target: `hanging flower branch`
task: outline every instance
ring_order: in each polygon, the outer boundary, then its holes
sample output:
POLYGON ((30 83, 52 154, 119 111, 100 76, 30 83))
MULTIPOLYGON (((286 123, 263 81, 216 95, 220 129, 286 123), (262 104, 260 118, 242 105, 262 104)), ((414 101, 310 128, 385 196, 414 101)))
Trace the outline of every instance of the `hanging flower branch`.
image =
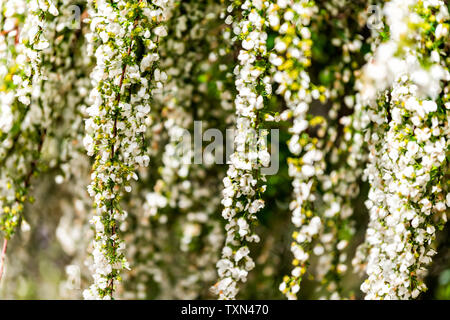
MULTIPOLYGON (((380 63, 380 59, 388 55, 401 64, 396 66, 389 64, 377 78, 382 76, 392 79, 392 86, 378 105, 381 112, 371 114, 374 121, 380 123, 387 119, 388 123, 370 138, 371 152, 366 174, 371 186, 367 206, 370 211, 370 221, 365 243, 361 250, 368 250, 366 271, 369 277, 361 287, 367 299, 405 299, 416 298, 426 287, 423 280, 432 257, 436 253, 433 247, 436 232, 446 222, 445 177, 448 167, 447 159, 449 147, 448 122, 448 93, 444 94, 441 80, 450 80, 444 47, 449 35, 441 33, 443 26, 448 25, 450 15, 443 1, 390 1, 385 8, 390 31, 390 40, 380 46, 375 54, 376 64, 380 63), (398 20, 399 11, 403 19, 398 20)), ((373 77, 373 70, 369 65, 366 77, 373 77)))
MULTIPOLYGON (((46 125, 40 120, 44 111, 37 102, 31 104, 33 87, 35 91, 41 85, 42 75, 40 71, 42 59, 42 50, 46 49, 49 45, 43 34, 44 27, 47 34, 54 30, 43 17, 47 11, 54 15, 59 14, 53 3, 31 1, 28 15, 22 28, 18 26, 24 18, 23 4, 17 7, 13 5, 6 13, 2 35, 5 45, 4 60, 13 59, 4 81, 4 104, 2 110, 3 128, 1 137, 8 149, 3 150, 2 165, 10 168, 17 167, 18 172, 6 173, 8 181, 6 185, 8 190, 4 199, 3 213, 0 224, 6 239, 10 238, 19 222, 30 181, 35 171, 46 132, 46 125), (19 151, 19 144, 24 142, 19 151), (18 102, 14 99, 18 96, 18 102), (12 205, 6 205, 10 201, 12 205)), ((5 2, 5 6, 11 4, 5 2)))
MULTIPOLYGON (((160 113, 161 120, 158 124, 164 127, 158 136, 167 141, 163 151, 152 156, 152 163, 160 161, 162 165, 154 170, 148 183, 153 185, 153 190, 144 189, 145 201, 138 218, 140 222, 132 232, 134 237, 138 233, 140 238, 130 242, 139 241, 139 248, 134 259, 136 273, 130 276, 138 287, 131 286, 128 290, 130 296, 164 299, 181 299, 202 297, 205 292, 201 289, 216 278, 215 266, 222 241, 222 229, 218 220, 213 218, 220 204, 219 182, 220 176, 209 173, 222 168, 217 166, 194 163, 194 155, 191 149, 192 140, 186 134, 194 132, 194 119, 201 123, 202 131, 198 135, 210 128, 217 115, 219 121, 224 123, 229 112, 221 108, 217 108, 218 98, 215 91, 209 91, 206 81, 212 82, 218 79, 223 82, 222 74, 216 70, 223 59, 220 54, 222 44, 218 35, 224 22, 216 18, 224 6, 214 1, 193 1, 182 3, 171 11, 171 22, 168 26, 168 35, 160 46, 160 67, 167 76, 163 89, 154 95, 154 102, 160 113), (177 255, 177 264, 169 263, 177 255), (183 274, 176 277, 177 281, 172 283, 175 274, 183 274), (161 290, 165 295, 157 295, 161 290), (173 288, 166 291, 160 288, 173 288)), ((227 92, 222 86, 220 94, 225 98, 227 92)), ((222 104, 229 103, 232 107, 232 102, 223 99, 222 104)))
POLYGON ((137 166, 148 166, 149 158, 142 143, 142 135, 146 130, 146 123, 150 110, 151 89, 161 85, 160 72, 155 63, 158 59, 158 39, 168 34, 162 23, 165 19, 168 1, 157 1, 150 3, 145 0, 137 1, 124 1, 114 2, 105 0, 93 2, 90 12, 92 34, 87 39, 93 42, 97 64, 91 75, 92 79, 96 84, 90 96, 93 103, 87 110, 90 117, 86 122, 87 134, 84 141, 89 156, 95 156, 91 184, 88 188, 89 193, 95 200, 94 205, 96 213, 91 221, 95 228, 96 234, 93 246, 94 263, 92 268, 94 273, 94 284, 84 292, 85 298, 111 299, 122 269, 129 267, 124 254, 125 243, 119 237, 120 224, 128 214, 119 206, 123 191, 131 192, 130 179, 138 179, 135 171, 137 166))
MULTIPOLYGON (((324 45, 316 42, 316 53, 320 47, 320 52, 331 52, 327 65, 321 72, 320 83, 327 87, 327 98, 326 105, 330 105, 326 115, 326 125, 322 125, 325 134, 321 140, 324 157, 326 163, 325 174, 318 175, 319 182, 317 189, 320 190, 315 201, 315 211, 319 213, 322 218, 323 227, 320 231, 312 252, 319 257, 314 272, 314 280, 321 282, 317 290, 319 298, 341 299, 346 296, 342 282, 347 266, 348 245, 355 232, 353 214, 354 199, 359 195, 359 181, 362 174, 364 148, 361 127, 361 113, 357 104, 358 98, 355 88, 355 79, 364 61, 363 34, 367 19, 365 15, 365 4, 356 2, 351 4, 335 1, 321 3, 319 9, 320 13, 314 21, 312 33, 316 35, 325 32, 330 35, 331 41, 324 45)), ((321 57, 313 56, 316 61, 321 57)), ((319 130, 316 135, 322 134, 319 130)))
POLYGON ((220 299, 234 299, 238 292, 238 282, 245 282, 249 271, 253 269, 254 263, 249 254, 248 243, 259 241, 259 237, 251 231, 251 227, 257 218, 256 214, 265 206, 261 196, 265 189, 265 177, 261 175, 260 170, 261 166, 268 166, 270 159, 265 140, 265 134, 259 132, 264 117, 261 111, 264 107, 264 99, 271 94, 270 78, 266 74, 268 57, 266 43, 267 39, 266 26, 266 4, 261 1, 251 1, 247 0, 241 5, 242 17, 238 25, 234 30, 242 41, 242 49, 238 55, 239 65, 235 68, 237 96, 235 100, 236 112, 236 123, 235 152, 231 157, 231 163, 224 181, 223 202, 224 208, 221 215, 228 221, 226 228, 227 235, 225 245, 222 251, 222 258, 217 264, 220 280, 214 287, 214 291, 218 294, 220 299))
POLYGON ((3 42, 2 58, 7 66, 2 71, 4 75, 2 86, 2 126, 0 134, 3 143, 2 147, 0 175, 5 182, 1 190, 0 201, 2 205, 2 212, 0 216, 0 229, 3 233, 4 238, 0 264, 0 279, 2 276, 8 241, 21 223, 26 226, 23 215, 24 203, 28 200, 33 202, 33 198, 28 195, 32 177, 39 171, 39 165, 41 158, 41 153, 50 124, 51 102, 39 96, 39 90, 44 91, 50 87, 45 84, 49 68, 42 70, 44 62, 48 63, 53 57, 61 53, 57 48, 49 48, 47 37, 55 32, 55 16, 59 13, 52 1, 28 1, 28 13, 23 2, 12 3, 8 1, 3 3, 2 12, 4 12, 1 38, 3 42))
POLYGON ((317 148, 318 140, 310 137, 304 132, 310 124, 308 120, 312 120, 311 125, 315 126, 322 122, 322 118, 308 119, 307 114, 312 97, 319 98, 319 90, 312 88, 309 77, 305 69, 311 65, 311 33, 308 27, 312 15, 318 11, 314 1, 278 1, 277 5, 272 5, 269 10, 269 20, 272 28, 280 34, 275 40, 274 52, 270 54, 270 61, 275 68, 273 79, 278 85, 276 93, 284 97, 288 110, 283 113, 281 117, 285 119, 293 117, 293 126, 289 129, 292 136, 288 144, 290 151, 295 155, 300 155, 304 149, 303 158, 292 158, 288 160, 289 168, 289 174, 293 179, 293 192, 294 200, 289 204, 292 211, 292 222, 299 230, 293 233, 294 241, 291 245, 291 250, 294 255, 292 275, 284 277, 283 282, 278 289, 289 298, 294 299, 299 290, 302 277, 305 272, 312 240, 318 233, 321 226, 320 217, 314 215, 312 209, 310 201, 314 200, 314 186, 317 182, 317 175, 323 174, 323 152, 317 148))

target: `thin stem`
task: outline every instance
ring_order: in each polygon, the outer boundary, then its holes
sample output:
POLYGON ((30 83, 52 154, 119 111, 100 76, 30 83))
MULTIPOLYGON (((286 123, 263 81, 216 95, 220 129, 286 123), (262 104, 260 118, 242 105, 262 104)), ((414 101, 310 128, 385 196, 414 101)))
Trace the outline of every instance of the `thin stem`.
POLYGON ((6 238, 5 237, 3 244, 3 246, 0 261, 0 281, 1 281, 3 273, 4 266, 4 262, 6 255, 7 247, 8 243, 8 239, 6 238))
MULTIPOLYGON (((114 120, 113 131, 113 139, 114 141, 111 147, 110 159, 113 161, 115 156, 115 141, 117 134, 117 128, 118 112, 116 112, 114 120)), ((119 90, 116 99, 117 104, 121 103, 120 102, 121 96, 121 90, 126 72, 127 64, 124 64, 121 75, 119 85, 119 90)), ((112 297, 114 290, 114 277, 109 280, 108 285, 108 289, 112 297)), ((133 40, 131 36, 131 41, 127 51, 127 56, 130 56, 132 50, 133 44, 133 40)), ((111 206, 110 215, 113 216, 114 210, 113 200, 111 200, 111 206)), ((111 231, 112 236, 114 236, 116 232, 116 227, 114 224, 111 231)), ((135 29, 138 23, 138 18, 136 18, 133 25, 133 30, 135 29)), ((113 248, 116 249, 116 242, 117 241, 113 240, 113 248)), ((139 0, 139 4, 140 2, 143 0, 139 0)))

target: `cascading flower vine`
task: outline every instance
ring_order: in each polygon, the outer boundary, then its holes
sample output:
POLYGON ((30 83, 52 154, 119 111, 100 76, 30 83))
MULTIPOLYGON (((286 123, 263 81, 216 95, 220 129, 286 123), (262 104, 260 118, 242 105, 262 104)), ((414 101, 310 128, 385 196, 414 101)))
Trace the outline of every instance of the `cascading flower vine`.
POLYGON ((52 132, 55 124, 52 115, 62 106, 57 104, 58 96, 52 101, 52 95, 61 89, 59 84, 48 77, 52 75, 63 73, 64 66, 55 62, 56 58, 67 55, 65 48, 51 38, 62 30, 56 29, 58 10, 52 1, 27 1, 26 11, 24 2, 2 2, 2 31, 1 35, 2 45, 2 60, 4 61, 2 89, 2 119, 1 136, 2 144, 0 161, 1 165, 0 174, 2 179, 6 180, 1 189, 0 201, 2 208, 2 213, 0 217, 0 229, 4 235, 4 239, 0 264, 0 278, 2 277, 7 244, 19 225, 28 226, 23 215, 25 201, 34 201, 29 194, 32 178, 40 171, 42 159, 41 154, 48 132, 52 132))
MULTIPOLYGON (((127 296, 164 298, 196 298, 206 293, 200 289, 216 278, 215 265, 223 238, 220 222, 212 218, 220 204, 219 181, 223 175, 214 176, 207 171, 222 169, 211 165, 193 163, 194 155, 190 148, 190 138, 179 142, 180 138, 186 138, 195 130, 194 120, 202 119, 201 126, 204 133, 215 119, 208 120, 205 116, 215 113, 221 122, 231 113, 225 109, 218 109, 216 103, 217 99, 215 91, 208 91, 205 78, 212 80, 217 78, 223 81, 221 77, 210 69, 212 63, 221 63, 218 33, 222 25, 217 16, 222 10, 223 5, 213 1, 193 1, 182 3, 171 11, 171 23, 168 27, 168 35, 160 45, 160 67, 168 76, 161 91, 154 95, 154 103, 160 114, 160 121, 155 124, 163 124, 158 135, 161 140, 165 141, 164 150, 151 156, 153 163, 161 162, 160 167, 152 166, 157 175, 152 172, 149 180, 152 185, 151 193, 146 187, 143 191, 145 198, 142 211, 137 213, 140 223, 129 233, 140 238, 132 241, 141 243, 139 250, 133 251, 136 271, 129 275, 137 284, 137 288, 127 288, 127 296), (175 273, 184 273, 172 284, 175 273), (177 263, 170 263, 174 256, 177 256, 177 263), (157 290, 161 288, 172 288, 172 290, 157 290)), ((221 94, 225 97, 227 92, 222 88, 221 94)), ((223 99, 223 104, 232 102, 223 99)))
MULTIPOLYGON (((426 287, 423 281, 428 266, 435 251, 433 247, 436 231, 446 223, 446 194, 445 177, 448 171, 449 134, 448 129, 448 96, 443 89, 442 81, 449 81, 448 61, 444 48, 449 39, 447 34, 440 32, 449 21, 448 9, 443 1, 393 1, 384 5, 390 32, 390 39, 379 46, 374 56, 375 64, 383 63, 383 59, 392 57, 381 73, 368 66, 361 86, 368 103, 373 105, 372 121, 379 123, 388 122, 370 136, 370 151, 369 162, 365 172, 371 186, 366 204, 370 212, 370 221, 365 242, 360 250, 367 250, 366 269, 369 278, 361 285, 361 290, 367 294, 365 299, 405 299, 416 298, 426 287), (374 88, 387 89, 377 103, 369 99, 378 92, 366 84, 367 79, 378 81, 386 77, 389 82, 381 83, 374 88)), ((354 264, 361 264, 359 257, 366 254, 360 252, 354 264)))
POLYGON ((318 144, 323 152, 326 165, 324 174, 318 176, 319 183, 316 188, 321 191, 317 196, 322 202, 315 201, 315 209, 322 218, 323 227, 319 231, 317 242, 314 246, 313 253, 319 257, 314 272, 315 280, 320 281, 320 285, 317 289, 320 298, 340 299, 347 297, 342 282, 347 268, 348 245, 355 232, 353 213, 354 200, 358 197, 360 189, 358 185, 362 172, 364 147, 361 132, 361 114, 358 102, 358 95, 355 89, 355 78, 364 62, 363 33, 368 20, 364 13, 364 5, 358 2, 350 4, 337 0, 319 4, 320 13, 311 33, 318 34, 324 28, 330 31, 331 43, 320 51, 336 50, 340 55, 332 55, 327 67, 322 71, 323 78, 319 82, 326 87, 327 104, 331 104, 318 134, 323 130, 326 134, 318 140, 326 141, 318 144), (346 14, 346 19, 338 19, 337 16, 346 14))
POLYGON ((152 1, 111 1, 103 0, 92 3, 90 14, 92 32, 88 39, 95 48, 96 66, 91 75, 92 80, 95 84, 90 96, 93 104, 86 110, 90 117, 86 122, 87 134, 84 141, 89 156, 95 156, 91 184, 88 188, 89 193, 95 200, 94 205, 96 213, 91 220, 96 232, 93 248, 94 263, 92 267, 94 274, 94 283, 84 294, 85 298, 111 299, 116 286, 115 282, 121 279, 119 271, 129 267, 124 254, 124 243, 119 236, 120 224, 128 214, 120 207, 120 200, 124 191, 131 192, 130 179, 137 180, 136 166, 148 166, 149 158, 142 143, 142 135, 146 130, 146 123, 149 119, 151 92, 154 87, 161 86, 161 73, 156 66, 158 55, 157 51, 159 38, 165 36, 167 32, 163 24, 166 17, 168 0, 152 1))
POLYGON ((268 167, 270 160, 270 155, 267 150, 266 138, 267 132, 259 129, 264 117, 261 111, 264 107, 264 100, 272 92, 270 79, 267 75, 267 47, 266 18, 267 2, 257 0, 253 1, 248 0, 241 4, 242 18, 233 31, 242 39, 242 49, 238 55, 239 65, 235 68, 237 96, 235 100, 236 112, 236 135, 234 142, 236 151, 231 155, 229 168, 223 181, 224 187, 222 203, 224 207, 221 215, 227 220, 226 231, 226 241, 222 251, 222 259, 218 261, 217 266, 220 280, 212 289, 218 294, 220 299, 234 299, 238 292, 238 282, 245 282, 249 271, 253 269, 255 263, 249 255, 248 243, 260 241, 258 235, 254 234, 251 227, 256 219, 256 215, 265 205, 260 195, 265 191, 265 179, 260 170, 263 166, 268 167))
POLYGON ((289 204, 292 211, 292 222, 299 230, 293 233, 294 240, 291 245, 291 250, 294 255, 292 276, 285 276, 279 288, 288 298, 294 299, 299 290, 302 277, 306 270, 306 266, 309 256, 310 244, 321 228, 321 221, 319 217, 312 214, 310 201, 314 200, 313 184, 317 183, 315 179, 323 172, 323 152, 316 147, 318 139, 310 139, 304 132, 310 124, 307 114, 310 103, 313 97, 319 98, 320 94, 318 89, 312 89, 309 77, 305 70, 311 63, 311 33, 308 27, 311 17, 317 10, 314 1, 279 1, 270 8, 269 20, 272 27, 281 34, 275 39, 274 52, 270 54, 270 61, 275 68, 273 79, 278 85, 276 93, 284 97, 288 109, 280 116, 285 119, 293 117, 293 126, 289 129, 292 136, 288 144, 290 150, 294 155, 298 155, 305 149, 301 159, 289 159, 289 173, 293 180, 293 201, 289 204))
POLYGON ((14 163, 19 168, 19 172, 13 173, 7 185, 10 190, 7 199, 15 203, 11 206, 4 206, 1 225, 7 239, 13 234, 19 221, 30 180, 36 168, 46 129, 46 119, 42 118, 43 113, 49 112, 48 108, 44 110, 36 101, 36 94, 32 95, 33 90, 37 91, 45 77, 42 75, 41 68, 43 50, 49 48, 49 43, 45 36, 51 34, 54 29, 54 25, 50 26, 47 19, 43 18, 48 11, 51 17, 58 15, 58 11, 51 1, 33 1, 28 2, 29 14, 24 17, 25 11, 22 3, 13 4, 5 2, 5 18, 2 30, 2 35, 5 49, 3 59, 12 61, 10 69, 5 69, 4 88, 6 94, 3 98, 2 115, 3 122, 2 129, 2 139, 7 150, 2 150, 3 155, 2 162, 14 163), (26 152, 16 151, 20 138, 25 141, 26 147, 21 147, 32 154, 30 160, 26 152), (29 142, 22 136, 29 136, 30 140, 35 140, 29 142), (21 179, 16 175, 22 175, 21 179))

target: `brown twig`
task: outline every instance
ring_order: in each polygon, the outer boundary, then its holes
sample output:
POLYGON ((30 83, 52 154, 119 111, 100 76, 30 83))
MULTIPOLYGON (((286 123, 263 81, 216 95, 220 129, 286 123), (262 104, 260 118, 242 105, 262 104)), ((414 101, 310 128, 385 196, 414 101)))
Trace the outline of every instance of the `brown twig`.
POLYGON ((15 31, 16 31, 16 34, 14 40, 15 40, 15 44, 16 46, 19 42, 19 26, 16 24, 14 28, 10 30, 4 31, 6 30, 2 30, 0 33, 0 35, 5 36, 9 34, 10 32, 15 31))
POLYGON ((16 31, 15 40, 15 45, 17 45, 19 41, 19 27, 17 23, 14 28, 9 30, 2 30, 0 33, 0 35, 5 36, 9 34, 10 32, 15 31, 16 31))
POLYGON ((1 281, 3 274, 4 266, 4 262, 6 255, 7 247, 8 243, 8 239, 6 238, 4 238, 3 246, 0 261, 0 281, 1 281))

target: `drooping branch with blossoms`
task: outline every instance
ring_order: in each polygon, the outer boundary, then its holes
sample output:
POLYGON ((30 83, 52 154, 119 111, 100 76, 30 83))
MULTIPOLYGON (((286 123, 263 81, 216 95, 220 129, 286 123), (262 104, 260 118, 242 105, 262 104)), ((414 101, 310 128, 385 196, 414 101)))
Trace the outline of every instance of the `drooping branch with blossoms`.
MULTIPOLYGON (((0 0, 0 285, 0 296, 15 297, 27 286, 58 286, 59 297, 94 299, 234 299, 238 298, 339 299, 416 299, 428 296, 427 285, 445 272, 448 242, 450 131, 450 23, 449 4, 442 0, 242 0, 185 0, 0 0), (54 249, 67 274, 37 279, 23 269, 54 249), (266 171, 276 163, 277 172, 266 171)), ((431 288, 437 297, 445 296, 445 280, 440 280, 441 289, 431 288)))

